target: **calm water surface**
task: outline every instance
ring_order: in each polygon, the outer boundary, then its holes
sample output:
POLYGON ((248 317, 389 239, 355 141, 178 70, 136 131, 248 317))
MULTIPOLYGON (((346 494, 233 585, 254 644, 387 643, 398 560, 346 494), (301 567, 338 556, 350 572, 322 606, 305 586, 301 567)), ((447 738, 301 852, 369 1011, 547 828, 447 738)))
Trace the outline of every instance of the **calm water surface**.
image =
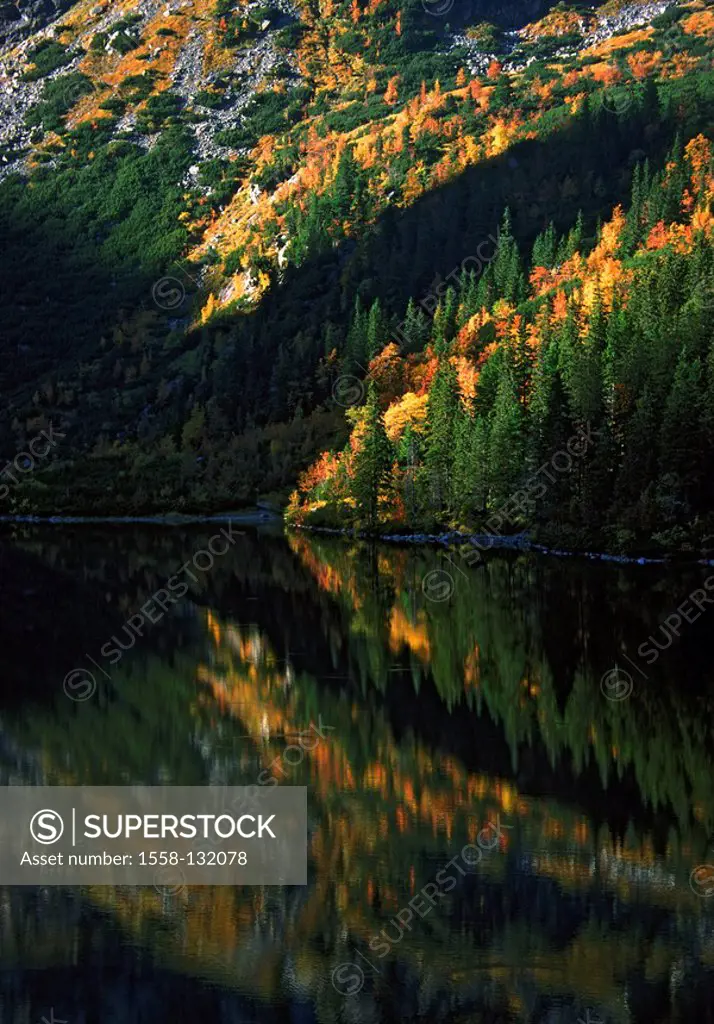
POLYGON ((281 784, 308 786, 309 884, 305 887, 197 887, 174 894, 152 888, 0 888, 0 1023, 62 1021, 78 1024, 389 1022, 601 1024, 714 1021, 714 868, 714 776, 711 769, 714 675, 710 657, 714 610, 688 626, 651 667, 637 657, 637 648, 707 575, 706 568, 622 567, 525 555, 493 556, 483 568, 450 568, 436 551, 359 545, 339 540, 247 530, 175 607, 110 668, 98 652, 124 624, 217 530, 17 527, 0 536, 0 628, 4 664, 0 686, 0 782, 16 784, 253 784, 270 763, 282 764, 281 784), (77 666, 94 670, 99 688, 90 701, 71 701, 62 690, 63 676, 77 666), (282 759, 290 735, 321 722, 326 736, 294 766, 282 759), (427 575, 447 567, 455 581, 453 593, 422 584, 427 575), (615 663, 629 670, 612 685, 600 685, 615 663), (92 668, 88 654, 108 668, 111 681, 92 668), (463 847, 479 853, 478 864, 464 861, 463 847))

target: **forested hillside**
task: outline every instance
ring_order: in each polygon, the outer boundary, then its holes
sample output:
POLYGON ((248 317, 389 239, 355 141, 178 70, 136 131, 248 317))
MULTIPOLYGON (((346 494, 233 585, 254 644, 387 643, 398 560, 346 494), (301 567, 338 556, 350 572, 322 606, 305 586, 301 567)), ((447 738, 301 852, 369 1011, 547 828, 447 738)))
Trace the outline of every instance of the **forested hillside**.
MULTIPOLYGON (((493 245, 485 249, 482 274, 467 264, 447 287, 431 321, 411 302, 402 330, 419 345, 417 352, 407 356, 393 343, 373 355, 368 367, 368 400, 351 411, 352 434, 344 450, 323 457, 302 476, 289 512, 295 522, 347 523, 374 530, 386 524, 484 526, 497 537, 537 523, 544 537, 579 547, 605 542, 609 548, 713 546, 714 368, 714 223, 711 212, 714 189, 711 142, 700 134, 670 152, 662 170, 652 172, 648 162, 636 165, 629 209, 617 206, 590 246, 584 243, 581 218, 567 235, 558 235, 552 224, 536 238, 529 262, 521 259, 507 212, 493 245)), ((370 337, 369 317, 358 309, 349 336, 355 344, 370 337)))
POLYGON ((0 32, 0 233, 4 241, 0 290, 0 441, 10 468, 0 488, 0 513, 216 511, 269 495, 285 502, 300 476, 291 511, 300 518, 372 529, 427 523, 474 525, 493 512, 585 421, 599 431, 586 456, 515 517, 508 530, 545 522, 574 544, 598 542, 611 547, 698 544, 707 536, 711 290, 711 162, 714 12, 705 3, 606 4, 598 8, 488 3, 440 4, 406 0, 281 0, 273 6, 215 0, 124 0, 120 3, 82 1, 0 32), (349 476, 369 421, 379 464, 367 491, 349 476), (37 434, 51 429, 62 435, 42 460, 22 457, 37 434), (696 430, 671 427, 684 412, 696 430))

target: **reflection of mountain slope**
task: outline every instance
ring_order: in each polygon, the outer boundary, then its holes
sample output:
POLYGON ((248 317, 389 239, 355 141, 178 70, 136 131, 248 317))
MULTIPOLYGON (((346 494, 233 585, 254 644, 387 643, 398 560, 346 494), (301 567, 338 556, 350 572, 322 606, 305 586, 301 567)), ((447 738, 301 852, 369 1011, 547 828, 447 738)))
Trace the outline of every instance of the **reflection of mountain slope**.
MULTIPOLYGON (((498 813, 516 827, 497 854, 485 859, 479 873, 423 932, 406 937, 397 953, 415 968, 427 947, 430 972, 456 992, 466 993, 487 978, 507 986, 520 963, 508 943, 528 950, 530 964, 536 949, 542 949, 543 967, 534 966, 532 983, 575 994, 593 989, 591 962, 599 962, 598 977, 612 977, 612 990, 597 992, 602 1005, 617 1005, 617 975, 639 965, 641 952, 614 924, 614 905, 625 915, 645 906, 658 917, 676 911, 687 934, 694 925, 693 912, 702 909, 685 886, 692 854, 673 845, 662 858, 647 837, 616 840, 605 832, 595 837, 586 820, 549 801, 526 799, 504 780, 467 772, 455 759, 438 761, 416 742, 397 744, 383 716, 350 708, 339 698, 323 692, 320 698, 322 721, 337 725, 334 737, 307 755, 284 782, 310 786, 311 812, 319 823, 311 845, 312 882, 307 893, 288 907, 262 893, 231 893, 227 890, 191 890, 182 912, 181 959, 201 972, 203 961, 225 964, 237 982, 254 984, 256 941, 265 956, 263 977, 254 990, 278 999, 283 974, 278 962, 295 957, 302 962, 303 980, 315 999, 321 982, 348 952, 344 944, 324 956, 305 953, 337 924, 369 954, 368 943, 434 873, 498 813), (369 730, 371 759, 353 753, 353 733, 369 730), (544 899, 559 909, 554 918, 571 918, 565 933, 538 909, 544 899), (478 964, 456 925, 466 919, 480 949, 478 964), (487 908, 490 934, 479 937, 477 924, 487 908), (565 945, 554 964, 548 952, 555 940, 565 945), (282 923, 273 938, 269 922, 277 914, 282 923), (268 993, 262 986, 269 976, 276 987, 268 993)), ((274 733, 296 733, 305 728, 303 677, 293 677, 254 630, 223 623, 211 612, 207 621, 215 646, 216 671, 204 667, 198 672, 214 693, 221 718, 237 716, 260 748, 260 763, 267 765, 281 754, 274 733)), ((160 920, 158 899, 148 897, 145 913, 160 920)))
MULTIPOLYGON (((339 545, 306 543, 311 557, 327 563, 328 590, 302 588, 292 623, 322 623, 310 639, 311 659, 343 670, 343 682, 326 679, 277 647, 276 606, 260 599, 240 624, 224 612, 211 587, 232 607, 235 595, 218 575, 205 585, 207 608, 185 623, 193 642, 171 660, 140 656, 117 669, 114 703, 76 707, 65 701, 48 713, 4 722, 7 731, 40 753, 46 771, 67 781, 139 781, 256 783, 265 770, 282 784, 309 786, 310 880, 306 889, 194 887, 176 897, 161 897, 154 889, 86 890, 82 896, 105 913, 161 968, 250 993, 258 1002, 280 1006, 296 996, 316 1005, 319 1021, 338 1020, 345 1006, 329 982, 335 966, 355 960, 355 946, 375 962, 356 1021, 415 1019, 420 1005, 429 1020, 445 1004, 455 1016, 432 1019, 511 1019, 545 1021, 554 1004, 602 1006, 601 1017, 624 1023, 641 1019, 622 1009, 625 991, 631 1007, 642 1006, 650 986, 661 986, 683 1023, 692 1018, 681 1007, 698 976, 697 959, 714 964, 711 907, 688 889, 689 871, 705 857, 705 834, 692 818, 708 822, 711 805, 688 796, 680 827, 665 837, 647 828, 633 798, 631 825, 622 833, 594 822, 577 786, 562 800, 540 766, 550 752, 556 777, 566 749, 582 757, 581 768, 597 753, 609 772, 646 756, 653 743, 672 746, 672 756, 687 752, 680 779, 701 771, 708 745, 684 694, 675 695, 681 740, 672 733, 664 694, 653 690, 641 706, 602 707, 593 696, 589 665, 579 672, 560 712, 556 697, 563 685, 543 652, 551 614, 566 629, 569 615, 556 615, 558 574, 537 581, 530 560, 494 561, 475 580, 463 581, 451 607, 429 606, 418 583, 432 556, 402 551, 365 554, 357 545, 344 561, 339 545), (427 882, 498 814, 513 831, 381 961, 368 944, 427 882), (507 765, 495 769, 486 738, 499 732, 523 761, 525 739, 546 746, 530 763, 539 791, 524 787, 507 765), (281 755, 319 720, 333 730, 293 766, 281 755), (409 679, 412 667, 422 672, 418 694, 409 679), (552 606, 539 608, 542 584, 552 606), (255 620, 269 615, 270 633, 255 620)), ((50 917, 48 949, 18 940, 25 911, 14 909, 14 928, 0 931, 1 962, 77 963, 76 922, 55 931, 50 917)), ((577 610, 583 639, 594 635, 589 602, 604 603, 596 584, 577 610)), ((674 787, 662 779, 662 761, 645 781, 644 794, 674 787)), ((271 579, 262 574, 258 583, 247 590, 272 593, 271 579)), ((246 538, 246 562, 264 575, 260 558, 251 559, 246 538)), ((289 580, 290 556, 274 575, 289 580)))
MULTIPOLYGON (((538 784, 538 773, 554 779, 567 756, 574 779, 590 771, 603 788, 621 785, 633 774, 641 801, 655 812, 665 810, 684 822, 699 821, 709 830, 714 824, 714 799, 709 764, 711 692, 679 666, 697 664, 699 652, 684 644, 664 668, 670 670, 659 689, 654 679, 624 704, 604 700, 599 684, 603 666, 610 667, 618 649, 614 636, 623 635, 622 647, 632 652, 653 627, 645 618, 640 597, 635 618, 619 594, 627 593, 627 574, 567 573, 532 558, 490 560, 488 570, 461 574, 453 596, 447 604, 426 600, 420 585, 432 563, 423 553, 387 550, 376 557, 365 547, 351 547, 302 533, 289 536, 290 545, 321 586, 329 579, 329 591, 343 607, 350 634, 366 632, 373 646, 394 651, 401 646, 411 652, 410 667, 417 681, 426 661, 441 703, 450 708, 464 704, 496 722, 510 749, 513 770, 538 784), (671 684, 678 678, 687 678, 687 688, 671 684)), ((364 678, 381 690, 394 689, 408 671, 396 677, 373 672, 378 659, 365 660, 363 648, 354 640, 350 653, 364 678)), ((657 601, 666 611, 674 602, 663 582, 658 580, 657 601)), ((674 593, 687 588, 687 581, 673 584, 674 593)))

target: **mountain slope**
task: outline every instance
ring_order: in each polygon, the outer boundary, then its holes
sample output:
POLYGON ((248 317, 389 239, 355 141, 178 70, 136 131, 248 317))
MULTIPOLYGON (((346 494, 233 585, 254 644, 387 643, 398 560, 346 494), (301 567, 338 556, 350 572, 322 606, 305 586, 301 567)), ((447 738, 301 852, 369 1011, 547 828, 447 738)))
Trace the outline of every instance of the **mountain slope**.
POLYGON ((6 241, 0 300, 1 387, 0 437, 9 458, 50 422, 67 435, 61 446, 0 498, 0 506, 18 511, 213 509, 252 499, 257 490, 287 492, 293 480, 325 445, 345 438, 349 425, 333 392, 342 375, 362 376, 368 355, 348 336, 357 298, 367 310, 378 300, 369 344, 387 345, 407 311, 492 235, 506 205, 511 209, 514 235, 528 247, 551 219, 566 232, 582 209, 586 237, 629 193, 633 166, 646 155, 659 162, 680 131, 685 140, 711 128, 711 9, 706 5, 607 5, 594 12, 531 9, 542 21, 519 26, 515 7, 497 24, 494 5, 467 5, 442 17, 418 2, 312 3, 266 7, 199 0, 104 4, 81 1, 40 32, 4 46, 1 65, 8 87, 0 120, 5 171, 0 187, 0 224, 6 241))
POLYGON ((561 238, 551 226, 535 240, 527 275, 506 217, 496 240, 474 267, 468 263, 443 286, 432 322, 413 304, 403 327, 408 341, 426 333, 426 343, 406 358, 393 343, 371 359, 368 369, 369 398, 351 410, 353 433, 342 451, 326 454, 302 476, 288 513, 295 524, 326 523, 376 530, 407 525, 476 526, 497 538, 537 524, 544 540, 580 547, 604 544, 613 550, 710 548, 714 526, 712 479, 714 444, 714 168, 711 141, 700 134, 671 152, 662 171, 652 174, 648 164, 637 164, 628 213, 619 204, 591 247, 583 238, 581 222, 561 238))

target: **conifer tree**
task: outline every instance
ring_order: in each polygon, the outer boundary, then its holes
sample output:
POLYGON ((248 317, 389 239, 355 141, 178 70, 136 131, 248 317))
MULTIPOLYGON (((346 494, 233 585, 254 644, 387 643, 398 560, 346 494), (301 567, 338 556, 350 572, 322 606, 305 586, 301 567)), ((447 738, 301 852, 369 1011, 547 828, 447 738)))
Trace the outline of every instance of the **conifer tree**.
POLYGON ((576 252, 580 251, 584 234, 582 211, 579 210, 574 227, 569 231, 567 236, 563 237, 559 243, 556 258, 556 264, 561 264, 572 257, 576 252))
POLYGON ((359 375, 363 372, 369 361, 367 345, 368 331, 368 316, 364 310, 359 295, 355 301, 354 311, 347 338, 346 372, 359 375))
POLYGON ((473 268, 461 280, 466 282, 462 285, 462 293, 461 302, 459 308, 459 315, 458 326, 462 326, 479 310, 477 290, 477 280, 473 268))
POLYGON ((483 416, 476 415, 472 436, 471 455, 471 468, 473 484, 474 512, 479 513, 485 513, 489 504, 491 478, 490 469, 490 456, 489 431, 487 419, 483 416))
POLYGON ((517 244, 512 234, 510 211, 506 208, 499 233, 498 251, 495 259, 491 265, 493 269, 493 278, 498 296, 506 299, 510 302, 518 302, 525 296, 525 283, 522 271, 520 257, 517 244))
POLYGON ((689 503, 694 496, 699 474, 701 386, 701 364, 699 358, 691 360, 683 349, 678 360, 671 388, 666 400, 660 434, 660 457, 659 461, 660 485, 672 496, 676 493, 679 499, 689 503))
POLYGON ((498 505, 508 500, 519 483, 524 466, 524 436, 523 411, 518 399, 515 384, 509 367, 502 361, 496 398, 489 424, 489 455, 494 505, 498 505))
POLYGON ((428 319, 421 309, 417 307, 411 297, 408 303, 405 318, 400 333, 405 339, 401 352, 406 355, 412 352, 423 351, 430 337, 430 329, 428 319))
POLYGON ((702 404, 700 425, 701 437, 701 459, 700 468, 702 483, 702 505, 708 509, 714 508, 714 338, 710 343, 705 365, 705 374, 702 390, 702 404))
POLYGON ((654 522, 648 519, 649 507, 645 508, 642 501, 643 497, 657 477, 657 451, 652 439, 657 437, 657 402, 650 386, 646 385, 641 395, 637 398, 635 408, 623 427, 622 454, 615 484, 615 492, 611 515, 614 520, 633 529, 652 529, 654 522))
POLYGON ((556 260, 557 242, 554 225, 551 220, 545 232, 538 235, 534 243, 532 257, 532 266, 554 267, 556 260))
POLYGON ((474 508, 474 482, 472 462, 472 457, 474 422, 472 417, 464 407, 462 402, 458 402, 454 432, 454 443, 451 504, 455 514, 462 519, 474 508))
POLYGON ((383 415, 379 405, 377 387, 372 380, 369 385, 365 410, 364 431, 359 448, 354 459, 353 494, 355 498, 359 523, 371 531, 375 529, 379 522, 379 495, 388 484, 392 458, 392 447, 385 430, 383 415))
POLYGON ((407 424, 397 447, 397 457, 403 472, 403 498, 409 521, 414 522, 417 509, 417 469, 420 458, 420 449, 419 438, 411 423, 407 424))
POLYGON ((453 461, 454 457, 454 428, 459 401, 456 374, 448 359, 442 358, 429 390, 427 410, 427 429, 424 461, 431 506, 437 514, 451 511, 453 461))
POLYGON ((367 324, 367 358, 371 361, 384 347, 388 338, 388 326, 380 305, 379 299, 375 299, 370 309, 367 324))

